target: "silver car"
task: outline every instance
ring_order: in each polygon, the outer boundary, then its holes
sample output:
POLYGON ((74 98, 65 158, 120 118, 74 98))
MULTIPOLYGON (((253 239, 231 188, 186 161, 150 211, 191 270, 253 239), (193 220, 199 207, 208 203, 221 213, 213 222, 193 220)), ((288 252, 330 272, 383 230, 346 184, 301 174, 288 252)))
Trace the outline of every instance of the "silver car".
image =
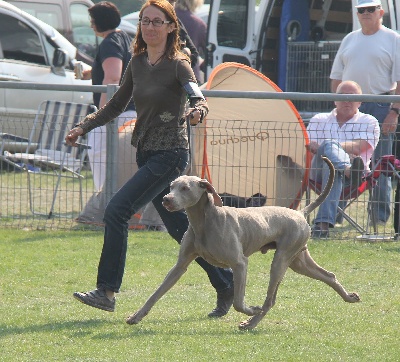
MULTIPOLYGON (((53 84, 80 85, 91 85, 91 81, 76 80, 73 69, 76 57, 77 49, 56 30, 43 22, 7 3, 0 0, 0 81, 23 82, 53 84)), ((15 89, 0 87, 0 133, 10 133, 19 136, 28 137, 35 114, 40 103, 44 100, 60 100, 81 103, 92 103, 92 93, 77 91, 58 91, 15 89)))

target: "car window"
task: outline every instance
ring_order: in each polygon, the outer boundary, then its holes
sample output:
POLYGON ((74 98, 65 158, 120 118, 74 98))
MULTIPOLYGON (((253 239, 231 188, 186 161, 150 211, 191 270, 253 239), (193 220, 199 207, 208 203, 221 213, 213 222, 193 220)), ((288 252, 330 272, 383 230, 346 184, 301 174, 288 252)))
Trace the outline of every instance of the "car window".
POLYGON ((10 16, 4 14, 0 14, 0 41, 5 59, 10 59, 29 62, 44 65, 46 65, 46 58, 44 53, 39 35, 32 29, 24 23, 10 16))
POLYGON ((83 4, 71 4, 70 11, 74 44, 80 51, 94 58, 96 54, 97 45, 97 41, 96 36, 93 30, 91 29, 88 11, 88 7, 83 4))

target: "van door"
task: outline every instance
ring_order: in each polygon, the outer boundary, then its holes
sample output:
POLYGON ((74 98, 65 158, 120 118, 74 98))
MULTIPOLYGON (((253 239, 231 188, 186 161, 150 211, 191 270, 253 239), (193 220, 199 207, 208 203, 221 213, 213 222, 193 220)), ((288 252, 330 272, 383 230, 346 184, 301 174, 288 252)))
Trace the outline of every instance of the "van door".
MULTIPOLYGON (((5 111, 5 97, 4 92, 5 94, 4 88, 0 88, 0 114, 4 113, 5 111)), ((2 81, 7 80, 5 74, 6 74, 4 68, 3 64, 0 60, 0 81, 2 81)), ((0 59, 4 58, 3 57, 3 53, 1 43, 1 39, 0 42, 0 59)), ((0 133, 2 132, 1 123, 1 118, 0 121, 0 133)))
POLYGON ((396 30, 399 31, 400 31, 400 4, 397 3, 396 0, 393 0, 393 6, 394 10, 393 11, 395 15, 396 21, 396 30))
POLYGON ((207 64, 206 74, 206 78, 217 65, 224 62, 236 62, 255 67, 256 50, 254 28, 255 30, 255 0, 212 0, 208 24, 208 39, 206 60, 207 64))

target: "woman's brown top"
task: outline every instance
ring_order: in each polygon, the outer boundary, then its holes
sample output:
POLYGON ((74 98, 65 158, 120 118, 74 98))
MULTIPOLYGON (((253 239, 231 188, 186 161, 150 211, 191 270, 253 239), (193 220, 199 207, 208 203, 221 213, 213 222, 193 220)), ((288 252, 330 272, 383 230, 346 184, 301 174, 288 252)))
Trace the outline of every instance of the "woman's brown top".
MULTIPOLYGON (((149 150, 167 150, 179 148, 188 149, 188 140, 186 124, 180 124, 180 120, 184 117, 187 95, 183 86, 190 82, 196 83, 196 79, 191 68, 189 61, 182 57, 171 60, 165 58, 153 66, 148 63, 147 54, 143 53, 132 58, 126 70, 120 87, 108 103, 102 108, 96 112, 87 116, 78 126, 84 130, 84 134, 115 119, 123 112, 132 96, 138 113, 131 141, 132 145, 144 151, 149 150)), ((208 114, 208 107, 205 99, 197 99, 194 106, 203 112, 204 116, 208 114)))

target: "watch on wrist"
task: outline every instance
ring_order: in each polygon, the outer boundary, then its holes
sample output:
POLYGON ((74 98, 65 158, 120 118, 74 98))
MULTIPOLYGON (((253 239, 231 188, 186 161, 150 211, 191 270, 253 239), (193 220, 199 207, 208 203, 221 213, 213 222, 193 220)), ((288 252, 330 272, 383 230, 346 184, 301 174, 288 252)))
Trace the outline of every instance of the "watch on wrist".
POLYGON ((396 112, 398 116, 400 113, 400 109, 395 107, 391 107, 390 110, 396 112))

